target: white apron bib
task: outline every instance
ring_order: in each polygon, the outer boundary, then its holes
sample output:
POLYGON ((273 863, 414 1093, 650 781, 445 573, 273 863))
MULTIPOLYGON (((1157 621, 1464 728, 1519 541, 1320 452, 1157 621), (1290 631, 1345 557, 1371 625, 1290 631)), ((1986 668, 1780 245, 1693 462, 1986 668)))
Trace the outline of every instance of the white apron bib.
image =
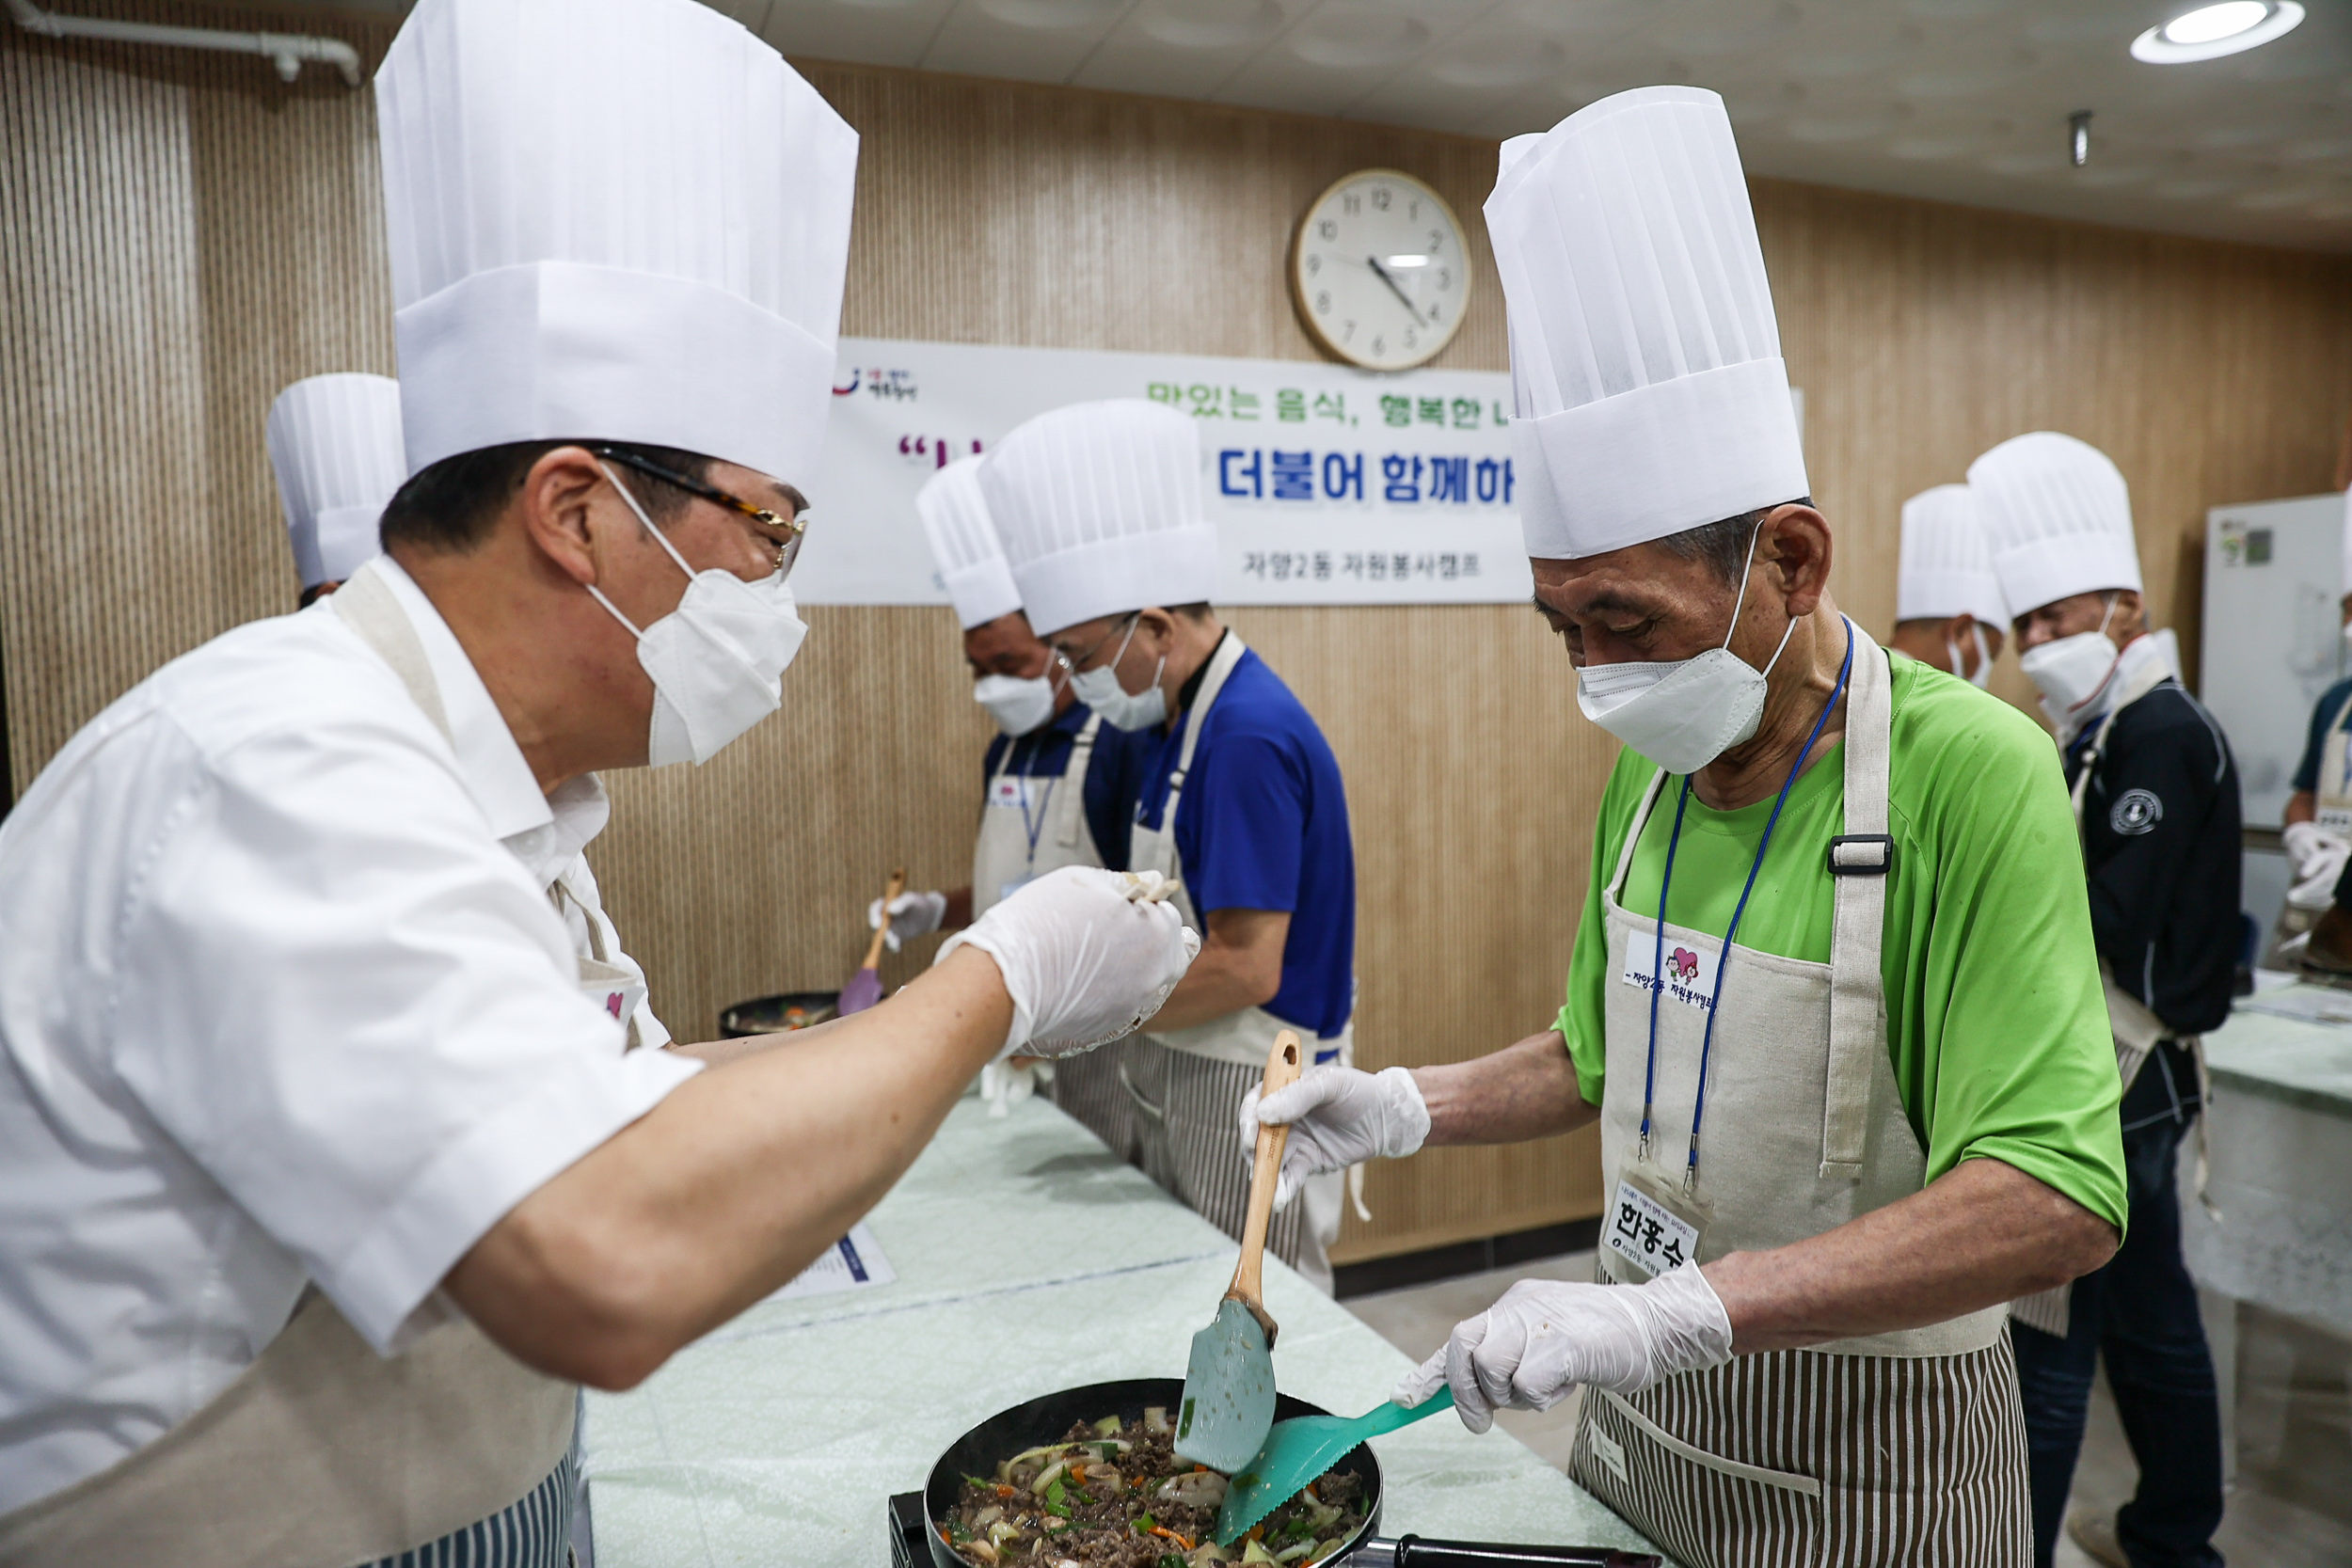
POLYGON ((1068 865, 1100 866, 1103 863, 1083 809, 1086 782, 1102 721, 1092 713, 1073 740, 1065 770, 1059 777, 1042 779, 1007 773, 1019 738, 1009 740, 987 786, 975 849, 971 884, 975 920, 1021 884, 1068 865))
MULTIPOLYGON (((1228 678, 1248 651, 1239 635, 1228 629, 1211 659, 1184 719, 1184 736, 1157 830, 1136 823, 1131 828, 1129 869, 1154 870, 1182 883, 1184 875, 1174 830, 1185 781, 1191 769, 1201 727, 1228 678)), ((1224 1160, 1233 1145, 1194 1148, 1195 1139, 1167 1136, 1165 1105, 1137 1089, 1131 1073, 1123 1080, 1142 1122, 1139 1130, 1147 1151, 1144 1168, 1166 1186, 1171 1178, 1153 1164, 1180 1160, 1202 1168, 1181 1173, 1194 1193, 1215 1192, 1216 1213, 1196 1196, 1196 1208, 1222 1227, 1224 1209, 1234 1210, 1234 1234, 1248 1196, 1248 1171, 1238 1159, 1224 1160)), ((1136 1038, 1141 1050, 1161 1049, 1260 1074, 1280 1030, 1311 1035, 1261 1006, 1253 1006, 1189 1028, 1146 1032, 1136 1038)), ((1320 1255, 1340 1231, 1343 1196, 1351 1180, 1357 1182, 1360 1206, 1360 1176, 1352 1171, 1310 1178, 1300 1194, 1310 1251, 1285 1259, 1328 1288, 1328 1271, 1320 1255)), ((1353 1066, 1352 1019, 1336 1037, 1312 1039, 1310 1049, 1314 1062, 1353 1066)), ((1206 927, 1184 885, 1174 897, 1185 923, 1206 939, 1206 927)))
POLYGON ((2352 720, 2352 701, 2347 701, 2326 736, 2315 792, 2315 826, 2328 832, 2352 840, 2352 731, 2347 731, 2347 721, 2352 720))
MULTIPOLYGON (((1575 1478, 1690 1568, 1804 1563, 1834 1568, 1947 1561, 1980 1568, 2021 1568, 2032 1556, 2024 1428, 2001 1306, 1926 1327, 1738 1358, 1721 1369, 1678 1375, 1629 1398, 1588 1389, 1571 1468, 1575 1478)), ((1770 955, 1668 923, 1663 945, 1704 976, 1725 960, 1695 1194, 1712 1209, 1698 1258, 1792 1244, 1922 1190, 1927 1157, 1905 1115, 1888 1054, 1881 963, 1886 881, 1893 849, 1885 835, 1892 694, 1885 654, 1849 622, 1853 646, 1844 755, 1845 840, 1833 847, 1836 908, 1830 963, 1770 955)), ((1604 1170, 1612 1183, 1636 1164, 1652 1014, 1647 974, 1659 924, 1619 903, 1643 828, 1669 778, 1661 769, 1644 797, 1604 895, 1608 952, 1602 1135, 1604 1170)), ((1688 1150, 1710 984, 1658 999, 1651 1149, 1658 1170, 1679 1192, 1688 1150)))
MULTIPOLYGON (((305 1291, 287 1323, 243 1373, 187 1419, 108 1469, 0 1519, 0 1568, 88 1568, 97 1564, 171 1564, 173 1568, 342 1568, 405 1553, 500 1516, 490 1561, 560 1561, 570 1527, 570 1498, 533 1500, 569 1458, 579 1389, 519 1364, 454 1311, 397 1356, 379 1357, 315 1288, 305 1291)), ((389 587, 365 566, 333 596, 333 609, 386 660, 445 737, 450 727, 422 647, 389 587)), ((594 910, 587 912, 596 955, 581 957, 582 988, 626 1021, 643 993, 635 976, 606 961, 594 910)))

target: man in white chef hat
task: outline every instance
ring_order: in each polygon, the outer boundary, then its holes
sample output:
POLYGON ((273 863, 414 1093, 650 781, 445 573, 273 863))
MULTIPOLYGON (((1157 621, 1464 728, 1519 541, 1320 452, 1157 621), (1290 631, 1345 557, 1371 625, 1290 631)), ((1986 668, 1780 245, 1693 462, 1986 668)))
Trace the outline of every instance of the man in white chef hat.
MULTIPOLYGON (((997 724, 982 762, 983 791, 970 884, 953 890, 911 891, 869 906, 869 922, 878 928, 888 919, 890 947, 934 930, 961 928, 1025 884, 1067 864, 1126 869, 1127 830, 1148 736, 1113 728, 1074 699, 1066 664, 1037 636, 1026 617, 979 488, 977 455, 939 469, 919 490, 915 505, 942 580, 960 623, 976 701, 997 724)), ((983 1092, 996 1115, 1031 1094, 1039 1075, 1050 1081, 1055 1101, 1124 1159, 1134 1153, 1132 1105, 1117 1079, 1118 1049, 1109 1048, 1053 1064, 993 1063, 982 1074, 983 1092)))
POLYGON ((265 435, 301 588, 299 606, 331 592, 379 551, 378 523, 385 505, 406 477, 398 384, 389 377, 355 372, 312 376, 284 388, 268 411, 265 435))
POLYGON ((780 1048, 628 1049, 630 1004, 580 853, 609 810, 595 769, 705 759, 779 705, 779 677, 803 635, 787 581, 828 403, 856 136, 765 43, 693 0, 424 0, 407 17, 376 79, 409 477, 383 517, 385 555, 304 613, 245 626, 164 668, 80 732, 0 829, 0 1560, 14 1568, 169 1562, 190 1568, 438 1561, 549 1565, 564 1560, 578 1384, 619 1387, 791 1278, 890 1187, 979 1066, 1004 1053, 1078 1050, 1130 1030, 1180 978, 1189 943, 1174 911, 1108 872, 1066 868, 993 909, 897 997, 780 1048))
POLYGON ((2218 1398, 2194 1287, 2181 1257, 2175 1154, 2202 1101, 2199 1037, 2227 1020, 2243 945, 2241 801, 2233 759, 2218 724, 2181 685, 2169 638, 2147 630, 2126 482, 2106 455, 2071 436, 2040 431, 2004 441, 1978 458, 1968 471, 2018 637, 2022 668, 2038 686, 2064 754, 2120 1079, 2131 1228, 2112 1261, 2062 1291, 2018 1304, 2015 1346, 2029 1433, 2038 1560, 2047 1568, 2060 1528, 2096 1367, 2101 1358, 2140 1471, 2137 1494, 2118 1513, 2083 1510, 2067 1528, 2093 1557, 2114 1563, 2219 1565, 2210 1540, 2223 1511, 2218 1398))
POLYGON ((1301 1174, 1438 1143, 1516 1142, 1599 1121, 1606 1193, 1599 1282, 1521 1281, 1398 1387, 1408 1403, 1448 1386, 1467 1425, 1483 1431, 1496 1407, 1546 1408, 1585 1384, 1573 1475, 1683 1564, 1951 1561, 2020 1568, 2030 1557, 2026 1450, 2004 1304, 2103 1262, 2124 1222, 2114 1074, 2065 797, 2046 736, 1994 698, 1879 648, 1828 595, 1835 535, 1809 496, 1758 239, 1727 117, 1713 92, 1659 87, 1612 96, 1513 148, 1486 210, 1510 310, 1523 519, 1538 610, 1578 668, 1580 706, 1625 744, 1601 801, 1564 1006, 1549 1026, 1498 1053, 1446 1067, 1316 1072, 1255 1109, 1293 1126, 1285 1169, 1301 1174))
MULTIPOLYGON (((1020 425, 987 457, 979 477, 1028 619, 1070 663, 1076 695, 1112 726, 1147 736, 1150 749, 1127 847, 1128 867, 1175 878, 1188 923, 1205 934, 1201 956, 1146 1035, 1120 1047, 1120 1070, 1135 1104, 1142 1169, 1229 1235, 1239 1235, 1248 1208, 1248 1168, 1231 1148, 1233 1109, 1247 1085, 1260 1082, 1277 1036, 1293 1029, 1318 1062, 1352 1060, 1355 880, 1344 787, 1330 748, 1305 705, 1214 611, 1219 538, 1202 510, 1200 440, 1192 419, 1157 403, 1120 399, 1057 408, 1020 425)), ((1327 1292, 1332 1285, 1327 1249, 1340 1227, 1341 1178, 1334 1174, 1277 1207, 1267 1247, 1327 1292)))
POLYGON ((1901 508, 1897 620, 1888 647, 1983 688, 1987 685, 2010 624, 1972 493, 1965 484, 1942 484, 1910 498, 1901 508))

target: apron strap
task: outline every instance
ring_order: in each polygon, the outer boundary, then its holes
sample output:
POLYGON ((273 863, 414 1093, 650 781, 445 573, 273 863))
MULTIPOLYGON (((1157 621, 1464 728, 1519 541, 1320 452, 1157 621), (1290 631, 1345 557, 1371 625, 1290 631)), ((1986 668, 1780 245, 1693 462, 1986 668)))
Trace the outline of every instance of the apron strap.
POLYGON ((1175 818, 1184 782, 1191 768, 1202 724, 1228 677, 1248 650, 1239 636, 1229 627, 1207 667, 1203 680, 1185 717, 1184 736, 1177 764, 1171 774, 1161 820, 1161 832, 1173 837, 1175 818))
POLYGON ((453 747, 453 736, 424 647, 397 598, 373 561, 356 571, 328 599, 334 610, 356 634, 391 668, 421 710, 453 747))
POLYGON ((1888 832, 1888 789, 1891 739, 1891 680, 1887 657, 1869 637, 1848 620, 1852 654, 1844 765, 1844 835, 1831 843, 1829 871, 1835 882, 1828 1058, 1820 1177, 1859 1180, 1863 1174, 1876 1063, 1886 1055, 1882 956, 1885 900, 1894 850, 1888 832))
POLYGON ((1621 904, 1623 888, 1642 832, 1669 776, 1667 770, 1661 767, 1656 771, 1644 795, 1622 845, 1617 863, 1606 890, 1608 900, 1621 904))
POLYGON ((1090 713, 1089 720, 1075 738, 1061 784, 1064 799, 1058 803, 1057 813, 1057 841, 1064 849, 1074 848, 1078 842, 1083 820, 1082 805, 1087 774, 1102 721, 1100 714, 1090 713))

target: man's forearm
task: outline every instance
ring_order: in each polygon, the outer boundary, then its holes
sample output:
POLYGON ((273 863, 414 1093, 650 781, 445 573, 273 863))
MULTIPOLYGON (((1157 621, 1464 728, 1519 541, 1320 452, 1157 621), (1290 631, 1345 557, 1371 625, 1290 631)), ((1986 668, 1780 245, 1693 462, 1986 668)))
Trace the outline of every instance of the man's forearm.
POLYGON ((2112 1227, 2053 1188, 1995 1158, 1967 1160, 1924 1190, 1806 1241, 1767 1251, 1733 1253, 1706 1265, 1703 1273, 1725 1306, 1739 1354, 1790 1348, 1931 1324, 2062 1284, 2105 1263, 2120 1240, 2112 1227))
POLYGON ((1513 1143, 1573 1130, 1594 1120, 1598 1111, 1583 1100, 1562 1034, 1551 1029, 1491 1053, 1464 1062, 1413 1069, 1413 1074, 1430 1112, 1431 1127, 1425 1145, 1513 1143))
POLYGON ((1201 950, 1157 1014, 1146 1025, 1147 1030, 1172 1030, 1196 1026, 1270 1001, 1280 988, 1282 957, 1291 917, 1288 912, 1221 908, 1205 917, 1208 929, 1201 950))
POLYGON ((444 1282, 468 1315, 509 1354, 552 1374, 613 1388, 637 1383, 675 1351, 790 1280, 884 1195, 926 1144, 972 1075, 1004 1044, 1012 1006, 993 958, 978 949, 963 949, 872 1010, 789 1037, 690 1079, 640 1118, 527 1197, 467 1253, 444 1282))

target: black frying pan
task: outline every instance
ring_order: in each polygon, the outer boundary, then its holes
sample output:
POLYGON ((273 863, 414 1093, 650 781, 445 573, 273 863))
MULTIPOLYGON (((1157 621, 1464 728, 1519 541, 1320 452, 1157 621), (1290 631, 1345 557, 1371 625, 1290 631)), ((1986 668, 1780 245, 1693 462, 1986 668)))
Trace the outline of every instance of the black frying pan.
MULTIPOLYGON (((1058 1441, 1073 1423, 1117 1414, 1127 1423, 1140 1423, 1146 1407, 1177 1408, 1183 1400, 1181 1378, 1114 1381, 1044 1395, 997 1414, 963 1434, 942 1456, 930 1473, 923 1494, 926 1537, 934 1568, 969 1568, 942 1537, 942 1523, 959 1502, 965 1474, 991 1475, 1002 1460, 1027 1448, 1058 1441)), ((1382 1503, 1381 1470, 1370 1445, 1360 1445, 1332 1467, 1362 1478, 1365 1521, 1334 1560, 1355 1568, 1531 1568, 1534 1565, 1581 1565, 1585 1568, 1661 1568, 1658 1557, 1606 1548, 1491 1544, 1376 1537, 1382 1503)), ((1278 1392, 1275 1419, 1328 1413, 1317 1406, 1278 1392)))

